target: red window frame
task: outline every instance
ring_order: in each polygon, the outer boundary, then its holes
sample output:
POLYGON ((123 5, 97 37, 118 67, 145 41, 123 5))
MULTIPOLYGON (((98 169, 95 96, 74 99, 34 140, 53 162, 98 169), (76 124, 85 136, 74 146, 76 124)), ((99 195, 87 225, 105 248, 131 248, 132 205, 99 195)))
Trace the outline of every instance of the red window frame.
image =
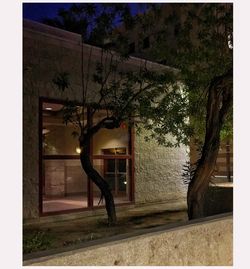
MULTIPOLYGON (((44 183, 43 172, 43 160, 56 159, 79 159, 79 155, 43 155, 42 145, 43 111, 43 102, 50 103, 61 104, 65 103, 65 100, 62 100, 44 97, 39 97, 39 135, 38 133, 39 141, 39 216, 45 216, 62 214, 69 213, 87 211, 103 208, 106 206, 93 206, 93 182, 88 178, 87 184, 88 196, 87 208, 79 208, 66 210, 47 212, 43 212, 43 188, 44 183)), ((91 141, 90 148, 90 155, 92 163, 94 159, 110 159, 110 157, 118 159, 128 159, 129 161, 130 188, 129 193, 129 201, 124 203, 116 204, 116 206, 121 206, 125 205, 134 204, 134 130, 133 126, 128 128, 129 141, 128 150, 128 154, 124 155, 116 155, 112 156, 106 155, 93 155, 93 141, 91 141)), ((91 120, 89 116, 91 108, 87 106, 88 121, 91 125, 91 120)))

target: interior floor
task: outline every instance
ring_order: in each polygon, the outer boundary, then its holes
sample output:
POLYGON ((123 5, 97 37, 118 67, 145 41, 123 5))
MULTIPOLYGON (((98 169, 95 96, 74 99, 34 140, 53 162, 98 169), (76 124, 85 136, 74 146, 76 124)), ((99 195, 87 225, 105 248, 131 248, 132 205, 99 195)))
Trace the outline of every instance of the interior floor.
MULTIPOLYGON (((44 197, 43 200, 43 211, 44 213, 58 211, 70 210, 72 209, 87 208, 87 197, 82 195, 74 195, 70 196, 57 198, 52 198, 44 197)), ((115 202, 115 204, 119 204, 129 202, 128 198, 125 196, 121 197, 116 197, 114 198, 115 202)), ((94 206, 98 206, 99 201, 100 201, 100 197, 95 197, 94 196, 93 201, 94 206)), ((99 205, 100 206, 101 206, 105 205, 105 201, 103 200, 99 205)))

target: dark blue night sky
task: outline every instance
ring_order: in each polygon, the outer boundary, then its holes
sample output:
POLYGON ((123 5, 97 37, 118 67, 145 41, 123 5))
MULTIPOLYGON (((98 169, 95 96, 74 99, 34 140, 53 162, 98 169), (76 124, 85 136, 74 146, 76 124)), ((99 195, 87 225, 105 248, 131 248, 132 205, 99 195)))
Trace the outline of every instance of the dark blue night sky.
POLYGON ((48 18, 52 18, 56 16, 57 15, 57 11, 58 9, 63 8, 67 9, 72 4, 62 3, 23 3, 23 18, 41 22, 43 18, 48 17, 48 18))
POLYGON ((48 17, 48 18, 52 18, 56 16, 57 14, 58 9, 63 8, 67 9, 68 8, 70 7, 72 3, 23 3, 23 18, 41 22, 43 18, 48 17))
MULTIPOLYGON (((23 18, 24 18, 40 22, 42 22, 43 18, 53 18, 57 15, 57 11, 62 8, 66 9, 70 7, 73 3, 73 2, 69 3, 23 3, 23 18)), ((137 14, 139 10, 140 11, 144 11, 145 9, 145 5, 136 3, 130 3, 131 11, 132 9, 132 14, 137 14)))

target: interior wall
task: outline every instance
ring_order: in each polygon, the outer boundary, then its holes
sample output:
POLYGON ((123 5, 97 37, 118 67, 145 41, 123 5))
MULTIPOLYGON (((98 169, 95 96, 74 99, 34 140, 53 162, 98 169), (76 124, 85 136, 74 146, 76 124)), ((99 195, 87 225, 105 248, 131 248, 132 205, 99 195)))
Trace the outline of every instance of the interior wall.
POLYGON ((97 133, 94 135, 93 140, 93 154, 96 155, 101 155, 102 153, 102 149, 113 148, 125 147, 128 155, 128 137, 129 139, 128 133, 128 129, 126 128, 118 128, 116 129, 111 129, 113 130, 106 129, 102 129, 97 133))
MULTIPOLYGON (((50 125, 45 128, 49 130, 49 133, 46 134, 44 142, 46 143, 46 145, 44 153, 46 155, 76 155, 76 148, 79 147, 79 143, 77 137, 73 137, 72 132, 76 130, 72 126, 58 125, 50 125)), ((46 127, 46 122, 45 125, 46 127)))
POLYGON ((63 197, 68 195, 79 194, 85 194, 86 196, 87 190, 87 176, 82 168, 79 160, 45 160, 44 162, 45 172, 44 170, 45 178, 45 193, 44 193, 46 197, 63 197))

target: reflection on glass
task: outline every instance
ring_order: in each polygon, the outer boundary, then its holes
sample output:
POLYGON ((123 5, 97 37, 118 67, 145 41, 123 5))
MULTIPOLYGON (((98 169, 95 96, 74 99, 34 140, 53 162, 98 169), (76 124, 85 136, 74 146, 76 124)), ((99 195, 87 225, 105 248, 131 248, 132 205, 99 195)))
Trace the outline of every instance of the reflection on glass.
POLYGON ((121 172, 126 173, 126 160, 124 159, 117 159, 117 166, 118 172, 121 172))
MULTIPOLYGON (((80 151, 78 137, 71 134, 78 131, 71 122, 66 125, 63 121, 63 105, 47 102, 43 102, 42 107, 42 135, 43 157, 43 183, 42 188, 43 192, 42 203, 43 212, 45 213, 75 209, 80 208, 86 208, 88 205, 88 197, 92 196, 88 191, 88 178, 83 170, 78 158, 80 151)), ((113 194, 114 198, 116 204, 127 202, 130 200, 130 191, 129 160, 125 158, 129 151, 129 134, 127 125, 124 122, 119 128, 113 129, 101 129, 93 137, 92 149, 93 155, 103 155, 106 159, 94 159, 93 163, 95 168, 107 182, 113 194)), ((93 182, 93 206, 105 206, 105 200, 101 198, 101 193, 98 187, 93 182)), ((106 110, 99 110, 93 119, 93 124, 96 123, 105 116, 106 110)), ((87 119, 87 110, 84 109, 85 119, 87 119)))
POLYGON ((79 160, 44 160, 44 173, 43 196, 43 212, 49 212, 66 210, 79 208, 83 208, 87 207, 87 177, 82 168, 79 160))
POLYGON ((101 193, 98 187, 93 183, 93 205, 96 206, 103 206, 105 205, 105 201, 104 197, 101 197, 101 193))
POLYGON ((102 153, 105 155, 126 155, 126 147, 122 147, 120 148, 112 148, 102 149, 102 153))
MULTIPOLYGON (((123 155, 127 154, 128 150, 129 140, 129 134, 127 125, 123 122, 119 128, 111 129, 106 129, 104 128, 100 130, 94 135, 93 140, 93 155, 123 155)), ((106 111, 104 110, 99 110, 94 116, 93 120, 93 124, 95 124, 106 116, 106 111)))
MULTIPOLYGON (((113 195, 116 204, 127 202, 129 201, 130 192, 129 191, 130 186, 129 167, 129 159, 116 159, 94 159, 93 163, 94 167, 107 182, 113 195)), ((101 196, 98 188, 94 185, 93 189, 94 199, 94 206, 97 206, 101 196)), ((99 204, 104 206, 104 202, 99 204)))
POLYGON ((47 103, 43 103, 43 110, 42 114, 43 120, 42 131, 43 143, 43 151, 44 155, 77 155, 79 154, 76 149, 79 147, 78 137, 71 134, 79 131, 71 122, 66 125, 63 121, 63 105, 61 104, 47 103))

